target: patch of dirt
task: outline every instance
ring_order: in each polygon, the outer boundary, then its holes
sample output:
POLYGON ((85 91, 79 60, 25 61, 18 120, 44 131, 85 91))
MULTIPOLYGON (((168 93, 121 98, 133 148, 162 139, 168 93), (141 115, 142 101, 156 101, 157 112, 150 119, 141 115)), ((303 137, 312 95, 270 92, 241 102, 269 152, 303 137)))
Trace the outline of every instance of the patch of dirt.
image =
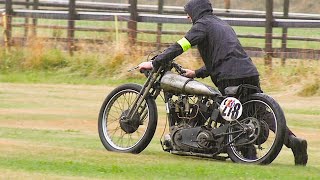
POLYGON ((45 120, 29 121, 18 120, 14 121, 1 121, 0 123, 0 127, 17 128, 35 129, 44 130, 61 130, 68 131, 66 130, 79 131, 89 134, 96 134, 98 133, 97 126, 97 121, 91 120, 78 120, 72 119, 74 120, 61 120, 49 121, 45 120))

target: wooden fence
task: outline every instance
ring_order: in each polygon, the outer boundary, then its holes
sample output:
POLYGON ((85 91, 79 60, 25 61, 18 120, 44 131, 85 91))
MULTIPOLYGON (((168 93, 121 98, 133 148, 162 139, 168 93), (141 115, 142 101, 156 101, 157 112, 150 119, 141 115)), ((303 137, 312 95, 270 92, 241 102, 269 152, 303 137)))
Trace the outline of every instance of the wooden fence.
MULTIPOLYGON (((191 23, 186 18, 183 7, 164 6, 163 0, 159 0, 159 6, 145 5, 138 5, 137 0, 129 0, 129 4, 107 3, 97 3, 72 0, 64 1, 34 0, 0 0, 0 4, 4 4, 4 9, 1 10, 3 14, 2 24, 4 29, 4 37, 3 41, 7 48, 11 46, 14 38, 11 33, 13 27, 22 27, 24 24, 13 24, 11 19, 16 17, 23 18, 32 18, 32 33, 36 35, 36 28, 55 28, 67 30, 67 37, 59 39, 67 42, 69 51, 72 55, 75 49, 75 43, 78 39, 74 37, 75 31, 96 31, 107 32, 114 31, 114 29, 104 28, 86 28, 76 27, 75 21, 80 20, 113 21, 123 21, 128 22, 128 28, 124 29, 116 29, 120 32, 127 32, 132 44, 136 42, 137 33, 143 33, 156 34, 158 38, 156 44, 159 49, 162 46, 167 46, 168 44, 161 43, 161 35, 167 35, 176 34, 183 35, 185 32, 163 30, 162 23, 185 24, 191 23), (42 26, 37 24, 37 18, 46 19, 61 19, 69 21, 67 26, 42 26), (140 22, 153 23, 157 24, 157 30, 138 30, 136 24, 140 22)), ((227 13, 224 9, 214 9, 215 14, 228 23, 233 26, 260 27, 265 27, 265 35, 258 35, 238 34, 239 38, 265 39, 265 47, 261 49, 256 47, 245 47, 248 53, 252 56, 266 57, 266 64, 270 64, 272 57, 278 57, 283 58, 283 63, 285 63, 285 58, 289 58, 320 59, 320 49, 300 49, 286 48, 287 40, 307 41, 320 42, 320 38, 300 37, 293 37, 287 36, 288 28, 320 28, 320 14, 305 14, 289 13, 288 9, 289 5, 289 0, 284 0, 284 12, 273 12, 273 0, 265 0, 266 6, 266 11, 249 11, 231 10, 227 13), (272 41, 275 39, 279 39, 283 42, 281 48, 272 48, 272 41), (283 36, 273 36, 273 28, 283 28, 283 36)))

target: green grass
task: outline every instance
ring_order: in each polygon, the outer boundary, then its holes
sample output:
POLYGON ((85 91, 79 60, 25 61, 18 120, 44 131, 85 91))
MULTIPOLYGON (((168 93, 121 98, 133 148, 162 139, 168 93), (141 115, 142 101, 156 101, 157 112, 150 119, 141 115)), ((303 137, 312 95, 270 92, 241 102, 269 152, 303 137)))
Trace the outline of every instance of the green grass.
POLYGON ((76 73, 75 74, 71 73, 67 73, 58 70, 54 71, 50 70, 52 71, 21 71, 5 72, 1 72, 0 75, 0 82, 23 83, 38 83, 61 84, 79 84, 98 85, 105 84, 112 85, 116 85, 129 82, 144 83, 144 79, 131 78, 123 79, 119 79, 115 77, 97 77, 91 76, 88 77, 80 75, 76 73))
POLYGON ((39 83, 35 84, 5 83, 1 82, 0 87, 0 172, 6 172, 1 174, 0 178, 7 179, 21 173, 30 179, 48 179, 52 178, 65 179, 75 178, 98 179, 316 179, 320 178, 320 155, 318 151, 320 147, 320 142, 316 135, 320 133, 320 124, 317 120, 319 116, 318 108, 319 104, 313 105, 315 109, 308 110, 301 102, 301 106, 293 108, 286 106, 284 108, 288 118, 288 124, 295 129, 295 132, 301 135, 301 131, 308 139, 310 160, 307 167, 297 167, 293 165, 293 158, 290 150, 284 148, 279 156, 271 165, 265 166, 234 164, 229 160, 225 161, 213 160, 202 158, 188 157, 172 155, 162 151, 159 139, 164 126, 165 116, 165 106, 158 98, 159 121, 157 131, 150 145, 139 155, 116 153, 106 151, 99 139, 97 129, 97 118, 100 106, 104 98, 115 86, 95 85, 45 84, 39 83), (305 121, 305 117, 312 117, 305 121))
POLYGON ((28 172, 35 172, 54 175, 81 177, 85 177, 127 179, 166 179, 170 178, 177 179, 249 179, 308 179, 319 178, 318 168, 312 167, 297 167, 276 163, 269 166, 259 166, 235 164, 229 161, 225 162, 200 158, 184 157, 171 155, 162 151, 159 147, 159 143, 155 141, 143 152, 138 155, 115 153, 105 151, 97 138, 93 136, 89 137, 77 132, 38 130, 30 130, 1 128, 2 135, 1 139, 9 139, 16 143, 17 150, 5 154, 1 153, 0 158, 1 163, 0 168, 9 169, 16 169, 28 172), (31 144, 26 147, 25 144, 31 144))
POLYGON ((319 120, 319 116, 302 116, 296 117, 292 115, 289 115, 285 118, 287 118, 287 123, 289 127, 301 128, 302 127, 312 129, 318 129, 320 128, 320 124, 318 118, 319 120))
POLYGON ((320 109, 313 108, 311 109, 308 108, 304 109, 284 109, 284 111, 289 113, 296 114, 311 115, 320 115, 320 109))
MULTIPOLYGON (((284 109, 288 125, 293 128, 295 133, 308 139, 309 151, 309 163, 307 167, 294 167, 292 153, 285 147, 281 153, 275 161, 269 166, 253 166, 233 163, 229 160, 225 162, 200 158, 175 156, 162 151, 159 141, 164 125, 165 117, 165 107, 161 99, 157 99, 159 114, 159 125, 151 144, 139 155, 115 153, 106 151, 100 142, 97 132, 97 118, 101 104, 107 94, 117 85, 130 82, 142 84, 146 78, 133 73, 127 73, 127 69, 135 66, 141 58, 134 54, 124 54, 125 48, 115 51, 115 46, 98 47, 103 50, 99 53, 81 53, 72 57, 56 49, 48 50, 37 44, 29 49, 14 49, 10 54, 1 49, 0 59, 0 172, 6 172, 0 178, 7 179, 19 172, 32 179, 42 179, 59 177, 59 179, 77 178, 120 179, 264 179, 320 179, 320 165, 320 142, 318 137, 320 133, 319 108, 319 96, 306 99, 290 94, 291 99, 285 99, 284 109)), ((261 73, 263 89, 279 96, 286 97, 293 84, 302 86, 304 78, 311 82, 319 73, 318 62, 312 62, 290 61, 286 67, 275 66, 272 73, 265 70, 261 59, 254 59, 261 73)), ((263 28, 257 29, 235 28, 240 32, 264 33, 263 28)), ((163 39, 168 42, 179 36, 168 36, 163 39)), ((155 28, 150 24, 141 24, 145 28, 155 28)), ((310 30, 304 34, 320 36, 310 30)), ((149 40, 150 36, 140 36, 141 40, 149 40)), ((209 78, 200 81, 212 85, 209 78)), ((82 22, 83 26, 90 25, 95 22, 82 22)), ((249 41, 248 42, 259 46, 259 42, 249 41)), ((103 26, 108 25, 101 22, 96 26, 103 26)), ((165 28, 175 28, 172 24, 165 28)), ((179 26, 182 30, 186 30, 185 26, 179 26)), ((56 32, 60 36, 65 35, 60 32, 56 32)), ((297 34, 303 31, 297 30, 297 34)), ((84 36, 87 34, 78 34, 84 36)))
MULTIPOLYGON (((164 159, 162 160, 155 160, 156 163, 148 163, 138 162, 134 160, 127 164, 126 161, 118 162, 115 162, 108 158, 95 159, 90 162, 85 158, 81 158, 80 160, 75 160, 68 157, 62 160, 51 159, 49 153, 47 156, 42 158, 30 156, 11 156, 7 158, 0 157, 0 160, 3 162, 0 166, 5 166, 6 168, 19 169, 32 172, 34 171, 43 173, 73 176, 97 177, 107 179, 190 179, 258 179, 288 179, 292 178, 297 179, 315 179, 320 177, 317 174, 318 169, 314 168, 294 168, 283 166, 264 167, 262 166, 258 167, 254 166, 236 165, 228 163, 224 163, 202 160, 191 160, 183 158, 175 157, 176 161, 167 164, 164 160, 168 160, 168 157, 160 157, 164 159)), ((78 156, 83 153, 74 153, 73 156, 78 156)), ((130 158, 131 159, 135 159, 133 154, 130 158)))
MULTIPOLYGON (((64 130, 46 130, 28 129, 10 128, 6 128, 0 127, 0 137, 4 139, 9 139, 19 141, 23 143, 30 143, 30 144, 42 146, 46 145, 58 147, 74 148, 79 149, 97 149, 102 148, 101 144, 98 140, 98 135, 89 135, 79 131, 79 130, 68 129, 64 130)), ((45 119, 50 121, 53 119, 45 119)))

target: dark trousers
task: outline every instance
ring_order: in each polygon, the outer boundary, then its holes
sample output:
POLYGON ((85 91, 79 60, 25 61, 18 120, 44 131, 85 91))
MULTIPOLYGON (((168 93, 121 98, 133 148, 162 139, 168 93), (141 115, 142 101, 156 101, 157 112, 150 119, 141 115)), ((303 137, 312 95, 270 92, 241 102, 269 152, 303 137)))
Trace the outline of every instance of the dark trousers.
MULTIPOLYGON (((221 93, 224 95, 225 95, 225 93, 224 89, 227 87, 234 86, 238 86, 242 84, 248 84, 253 85, 260 88, 261 89, 260 85, 260 81, 259 76, 254 76, 250 77, 235 79, 225 79, 217 82, 216 85, 221 93)), ((291 146, 289 142, 288 137, 291 135, 295 136, 293 132, 287 127, 286 130, 286 135, 284 144, 289 148, 291 148, 291 146)), ((275 127, 274 125, 270 124, 269 123, 270 128, 275 127)))

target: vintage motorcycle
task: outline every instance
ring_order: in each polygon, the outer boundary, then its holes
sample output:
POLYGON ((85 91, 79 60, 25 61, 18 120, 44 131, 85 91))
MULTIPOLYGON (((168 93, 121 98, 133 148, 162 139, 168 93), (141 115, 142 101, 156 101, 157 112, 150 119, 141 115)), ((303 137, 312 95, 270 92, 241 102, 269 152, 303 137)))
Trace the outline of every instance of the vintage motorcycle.
POLYGON ((269 164, 277 157, 283 145, 286 128, 286 122, 284 114, 278 103, 271 97, 261 92, 259 88, 249 85, 242 85, 235 87, 227 87, 224 94, 213 88, 193 79, 182 76, 184 71, 180 65, 173 61, 156 69, 144 72, 147 78, 143 86, 136 84, 124 84, 114 89, 105 99, 100 110, 98 122, 98 129, 101 142, 107 150, 112 151, 131 153, 139 153, 147 147, 153 137, 156 130, 158 118, 157 106, 155 100, 159 95, 164 99, 170 134, 164 136, 164 140, 161 144, 164 150, 173 154, 197 156, 210 158, 225 159, 229 158, 234 162, 240 163, 269 164))

